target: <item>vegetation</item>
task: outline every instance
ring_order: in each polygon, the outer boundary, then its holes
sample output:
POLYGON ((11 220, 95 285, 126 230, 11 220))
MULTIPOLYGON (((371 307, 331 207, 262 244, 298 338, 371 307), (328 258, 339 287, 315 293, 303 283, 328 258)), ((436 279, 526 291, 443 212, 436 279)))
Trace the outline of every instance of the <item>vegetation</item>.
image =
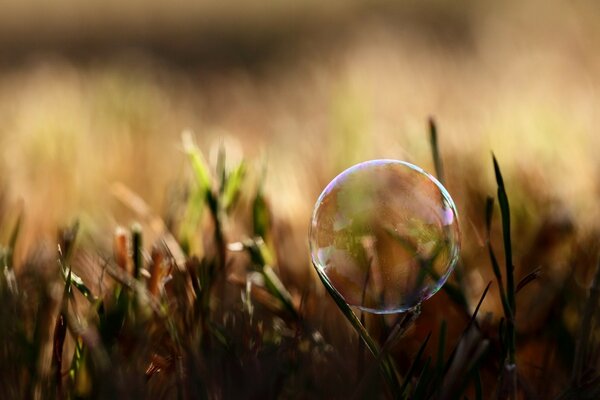
MULTIPOLYGON (((6 398, 291 398, 323 398, 502 399, 531 398, 594 399, 600 395, 599 346, 596 324, 600 285, 600 268, 588 290, 579 290, 574 272, 568 273, 558 287, 551 285, 549 266, 522 263, 516 269, 510 197, 498 161, 493 157, 501 231, 494 228, 494 199, 489 197, 480 211, 485 223, 485 246, 480 248, 488 257, 483 267, 468 245, 457 271, 441 292, 417 309, 393 318, 355 313, 333 290, 327 295, 313 274, 314 285, 303 286, 286 274, 278 234, 273 228, 270 204, 263 190, 264 172, 256 185, 248 185, 248 165, 243 162, 227 167, 225 150, 220 150, 214 171, 210 169, 190 133, 183 134, 183 149, 193 173, 186 194, 169 207, 174 216, 157 217, 143 200, 126 187, 118 187, 114 194, 134 211, 141 224, 115 230, 110 252, 81 232, 77 223, 59 232, 56 249, 33 247, 20 266, 13 256, 20 237, 21 219, 5 214, 2 222, 14 221, 1 255, 3 272, 0 277, 0 390, 6 398), (473 301, 465 276, 474 268, 487 268, 493 277, 473 301), (227 237, 236 224, 246 227, 243 239, 235 242, 227 237), (520 324, 519 314, 523 306, 537 325, 520 324), (481 310, 485 301, 502 305, 500 314, 481 310), (572 308, 583 310, 573 329, 568 320, 572 308), (501 238, 503 256, 495 255, 501 238)), ((562 227, 542 224, 533 245, 536 252, 551 251, 557 243, 544 238, 562 227)), ((445 180, 434 120, 429 125, 435 168, 439 178, 445 180)), ((589 258, 575 256, 571 262, 589 262, 589 258)))

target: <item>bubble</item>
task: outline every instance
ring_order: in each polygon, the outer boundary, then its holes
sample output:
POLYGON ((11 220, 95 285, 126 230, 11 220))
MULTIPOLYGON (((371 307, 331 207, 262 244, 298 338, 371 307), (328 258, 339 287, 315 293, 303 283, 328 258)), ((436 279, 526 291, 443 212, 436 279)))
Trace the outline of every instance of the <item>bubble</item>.
POLYGON ((406 311, 416 306, 436 293, 446 281, 457 261, 460 247, 460 233, 455 205, 445 188, 433 177, 415 165, 395 160, 373 160, 358 164, 344 171, 328 184, 316 202, 310 228, 310 245, 313 264, 325 283, 331 287, 350 305, 372 313, 386 314, 406 311))

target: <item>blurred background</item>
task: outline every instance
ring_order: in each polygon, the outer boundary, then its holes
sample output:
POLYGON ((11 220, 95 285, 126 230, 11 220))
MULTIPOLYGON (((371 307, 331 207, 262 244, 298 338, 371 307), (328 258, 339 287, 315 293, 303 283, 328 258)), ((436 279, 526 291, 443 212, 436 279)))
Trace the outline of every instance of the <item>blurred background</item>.
MULTIPOLYGON (((524 297, 522 331, 541 329, 555 304, 565 274, 574 273, 581 287, 587 287, 598 223, 600 119, 600 8, 594 1, 544 1, 512 2, 343 0, 290 2, 285 0, 207 1, 110 0, 81 2, 66 0, 49 1, 3 2, 0 17, 0 184, 4 216, 25 215, 18 253, 41 241, 55 239, 57 228, 79 218, 86 233, 109 233, 118 224, 128 225, 138 217, 115 199, 115 183, 122 183, 147 203, 154 214, 168 217, 171 203, 191 177, 180 134, 189 129, 213 168, 220 147, 225 148, 228 162, 249 161, 249 199, 256 190, 256 183, 265 171, 265 192, 272 210, 284 281, 300 282, 311 273, 307 241, 310 214, 318 194, 335 175, 355 163, 376 157, 407 160, 433 172, 427 124, 430 115, 437 121, 448 189, 458 205, 463 235, 463 256, 469 297, 477 300, 491 275, 484 242, 484 198, 496 192, 490 153, 494 151, 501 165, 513 211, 516 262, 521 276, 541 265, 546 271, 534 290, 545 294, 531 311, 524 297)), ((573 333, 576 323, 576 305, 564 312, 565 326, 573 333)), ((249 234, 242 225, 228 233, 232 242, 249 234)), ((498 310, 498 303, 483 306, 498 310)))
MULTIPOLYGON (((600 83, 600 10, 593 1, 563 2, 534 1, 518 2, 383 1, 244 1, 94 1, 84 3, 62 0, 50 3, 38 1, 4 3, 0 17, 0 181, 11 203, 22 200, 27 224, 41 234, 54 232, 56 226, 83 214, 112 213, 110 184, 120 180, 144 198, 158 213, 165 204, 165 188, 187 172, 180 144, 181 130, 191 128, 208 159, 222 142, 232 156, 267 165, 267 190, 277 214, 289 220, 304 241, 309 213, 319 192, 333 176, 359 160, 387 157, 405 159, 432 171, 426 125, 428 115, 437 118, 451 193, 463 210, 468 197, 460 183, 483 188, 494 194, 489 151, 495 152, 505 170, 513 197, 518 190, 534 190, 539 198, 560 202, 582 224, 591 224, 597 211, 600 83)), ((465 241, 469 241, 470 222, 464 221, 465 241)))

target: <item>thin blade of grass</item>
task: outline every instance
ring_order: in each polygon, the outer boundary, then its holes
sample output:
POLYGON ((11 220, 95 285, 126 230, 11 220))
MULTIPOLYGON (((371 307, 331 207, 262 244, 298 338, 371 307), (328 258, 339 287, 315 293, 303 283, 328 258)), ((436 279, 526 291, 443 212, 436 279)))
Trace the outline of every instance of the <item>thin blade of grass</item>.
POLYGON ((421 399, 425 399, 429 396, 426 395, 429 388, 431 391, 431 383, 433 378, 429 372, 429 367, 431 363, 431 357, 428 357, 417 380, 415 385, 415 389, 411 398, 417 400, 421 399))
POLYGON ((419 363, 424 351, 431 336, 431 331, 422 343, 415 356, 405 376, 401 387, 400 388, 400 395, 403 396, 408 388, 411 379, 417 367, 418 362, 419 363))
POLYGON ((539 278, 539 277, 541 273, 541 267, 538 267, 533 271, 528 274, 519 281, 516 287, 515 294, 519 293, 522 289, 532 282, 539 278))
POLYGON ((441 379, 444 369, 444 362, 446 342, 447 329, 447 325, 446 320, 442 320, 439 331, 439 336, 437 356, 436 369, 436 376, 441 379))
POLYGON ((227 212, 231 211, 237 202, 241 193, 242 184, 246 175, 246 170, 247 170, 245 162, 241 162, 227 177, 221 198, 223 209, 227 212))
POLYGON ((435 170, 437 178, 444 186, 445 184, 445 179, 443 165, 440 154, 438 145, 437 126, 435 121, 433 117, 430 117, 428 121, 429 126, 430 138, 431 147, 435 170))
POLYGON ((57 395, 60 399, 62 396, 62 366, 63 350, 66 337, 67 329, 66 313, 68 305, 68 300, 72 293, 71 290, 71 274, 69 273, 65 282, 61 309, 57 317, 55 324, 53 338, 52 360, 51 364, 54 371, 57 395))
POLYGON ((475 399, 478 400, 483 400, 483 389, 481 379, 481 377, 478 369, 475 369, 474 375, 475 399))
MULTIPOLYGON (((476 323, 476 319, 479 312, 481 306, 488 292, 491 285, 491 280, 486 286, 473 313, 472 312, 471 318, 465 329, 461 335, 461 338, 458 343, 460 342, 472 325, 476 323)), ((446 362, 444 369, 445 374, 449 369, 456 354, 458 344, 454 348, 446 362)))
POLYGON ((582 384, 586 358, 589 353, 589 349, 592 327, 592 323, 600 298, 600 260, 599 260, 593 282, 589 292, 588 298, 585 304, 581 323, 576 342, 576 346, 573 366, 571 378, 571 385, 576 388, 582 384))
POLYGON ((143 267, 142 242, 142 229, 140 225, 136 223, 132 226, 131 231, 131 239, 132 246, 133 271, 133 277, 137 280, 139 280, 141 276, 141 271, 143 267))
POLYGON ((207 164, 200 150, 194 142, 193 140, 191 131, 186 130, 182 134, 182 140, 184 151, 189 157, 196 181, 202 190, 209 191, 212 185, 211 182, 212 182, 207 164))
MULTIPOLYGON (((380 349, 376 342, 371 336, 347 303, 344 300, 322 274, 318 273, 319 278, 338 307, 357 332, 369 350, 376 359, 380 356, 380 349)), ((400 393, 400 386, 394 363, 389 355, 385 354, 379 363, 380 368, 385 379, 394 398, 399 398, 400 393)))
MULTIPOLYGON (((448 282, 443 286, 443 289, 448 295, 463 311, 468 318, 469 314, 469 305, 464 293, 463 287, 464 287, 461 267, 461 263, 460 259, 454 273, 454 277, 459 286, 457 287, 448 282)), ((442 185, 446 185, 445 178, 444 169, 438 142, 438 132, 437 125, 434 118, 430 115, 428 122, 430 137, 430 143, 434 165, 435 173, 438 180, 442 185)))
POLYGON ((512 255, 510 209, 508 198, 500 168, 498 163, 496 157, 492 154, 495 175, 498 188, 497 193, 501 215, 505 258, 506 280, 506 292, 507 304, 510 311, 510 318, 506 318, 507 357, 503 371, 503 375, 499 389, 499 398, 508 398, 512 399, 516 398, 517 389, 516 368, 516 340, 515 317, 516 311, 515 294, 514 269, 512 255))
POLYGON ((7 268, 12 269, 14 262, 14 252, 16 244, 20 231, 22 223, 23 215, 21 211, 18 216, 12 231, 10 237, 8 244, 8 251, 6 264, 7 268))
POLYGON ((500 207, 502 223, 502 228, 505 254, 506 274, 507 279, 506 286, 508 305, 510 306, 513 316, 515 315, 515 295, 514 272, 512 253, 511 231, 510 212, 510 208, 508 199, 504 184, 503 178, 496 158, 493 155, 493 161, 495 174, 498 187, 498 199, 500 207))
POLYGON ((95 303, 96 299, 91 290, 87 287, 82 278, 72 271, 71 267, 65 264, 61 260, 59 262, 62 275, 64 280, 74 287, 91 303, 95 303))
POLYGON ((264 195, 264 187, 266 176, 266 163, 263 163, 261 173, 258 181, 256 193, 252 205, 252 214, 253 230, 254 236, 262 237, 266 241, 268 241, 268 235, 271 224, 271 220, 268 202, 267 201, 264 195))
POLYGON ((269 265, 264 265, 261 272, 265 280, 265 284, 268 290, 278 298, 284 305, 287 310, 297 319, 299 315, 293 303, 291 294, 289 292, 285 287, 273 270, 269 265))

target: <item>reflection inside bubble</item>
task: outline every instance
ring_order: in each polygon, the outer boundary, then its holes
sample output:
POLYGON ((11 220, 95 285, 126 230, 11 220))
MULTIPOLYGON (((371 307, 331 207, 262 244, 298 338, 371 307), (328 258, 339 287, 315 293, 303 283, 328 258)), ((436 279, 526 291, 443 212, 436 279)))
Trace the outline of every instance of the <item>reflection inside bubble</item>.
POLYGON ((375 313, 389 313, 405 311, 417 305, 435 293, 443 284, 454 267, 459 251, 459 230, 454 203, 445 189, 432 177, 414 165, 394 160, 375 160, 359 164, 343 172, 326 187, 316 204, 311 224, 310 240, 313 263, 327 284, 331 285, 350 305, 375 313))

